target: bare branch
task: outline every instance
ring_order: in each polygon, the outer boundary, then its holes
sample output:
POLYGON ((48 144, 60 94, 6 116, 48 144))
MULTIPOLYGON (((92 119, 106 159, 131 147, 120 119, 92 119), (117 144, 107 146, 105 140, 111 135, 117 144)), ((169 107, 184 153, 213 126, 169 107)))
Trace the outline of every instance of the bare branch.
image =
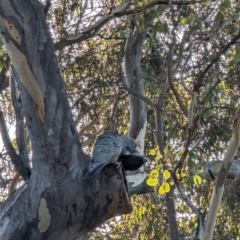
POLYGON ((173 46, 170 46, 169 48, 168 65, 168 79, 170 87, 176 99, 176 102, 177 100, 179 106, 186 117, 188 116, 188 113, 186 108, 183 104, 177 91, 174 85, 173 80, 172 62, 172 56, 173 46))
POLYGON ((104 130, 106 126, 104 125, 103 124, 102 128, 98 129, 95 133, 91 135, 91 137, 83 142, 82 145, 84 147, 89 145, 94 142, 95 139, 97 135, 101 133, 102 131, 103 133, 103 129, 104 130))
POLYGON ((200 3, 205 1, 171 1, 171 4, 169 0, 162 0, 160 1, 154 1, 141 7, 137 7, 132 10, 127 10, 124 14, 124 15, 128 15, 138 13, 143 11, 149 8, 159 5, 170 5, 168 4, 181 6, 186 5, 190 5, 200 3))
POLYGON ((95 119, 93 121, 86 125, 81 127, 81 129, 79 133, 79 136, 83 135, 84 131, 86 131, 95 125, 99 119, 99 116, 103 114, 103 112, 107 109, 103 108, 96 114, 96 115, 95 119))
MULTIPOLYGON (((115 18, 118 18, 127 15, 135 14, 143 11, 149 8, 159 5, 168 5, 170 1, 166 0, 162 0, 164 1, 155 1, 145 5, 146 6, 138 7, 134 8, 136 9, 126 11, 127 7, 133 2, 131 1, 112 9, 109 13, 105 15, 100 19, 89 29, 79 34, 62 40, 55 44, 55 49, 57 50, 61 50, 65 47, 71 45, 75 43, 78 43, 94 36, 100 31, 103 26, 111 20, 115 18)), ((202 1, 190 1, 186 2, 182 1, 172 1, 172 5, 189 5, 204 2, 202 1)))
POLYGON ((197 124, 199 119, 199 115, 198 115, 192 120, 193 124, 191 129, 188 129, 188 137, 186 143, 184 147, 184 150, 182 155, 180 159, 174 169, 174 174, 176 175, 177 170, 179 169, 181 172, 181 170, 185 164, 186 159, 189 151, 189 147, 192 139, 192 137, 195 132, 197 128, 197 124))
POLYGON ((215 57, 207 66, 202 72, 198 78, 197 81, 194 86, 194 91, 197 92, 198 92, 202 84, 204 78, 206 74, 210 69, 218 60, 222 54, 223 54, 234 44, 235 44, 240 37, 240 32, 233 38, 232 39, 226 46, 225 44, 225 47, 220 51, 219 51, 215 57))
POLYGON ((204 98, 201 102, 201 105, 203 105, 206 100, 214 89, 217 87, 220 82, 220 78, 218 78, 218 79, 208 92, 204 98))
POLYGON ((186 92, 188 92, 189 95, 192 95, 192 91, 188 88, 187 87, 184 82, 183 77, 183 70, 181 70, 181 76, 180 74, 181 84, 182 86, 186 92))
POLYGON ((184 46, 186 37, 188 33, 186 30, 183 35, 181 43, 179 49, 178 60, 176 65, 172 73, 172 76, 176 76, 175 75, 179 69, 179 68, 181 65, 183 58, 184 46))
POLYGON ((194 149, 197 149, 200 145, 203 140, 206 136, 207 135, 207 131, 204 131, 204 134, 200 137, 192 148, 191 150, 192 152, 196 150, 194 149))
POLYGON ((181 185, 177 179, 176 176, 172 175, 174 182, 180 194, 182 199, 185 203, 192 211, 194 213, 198 216, 201 212, 199 210, 188 197, 185 192, 183 185, 182 187, 181 185))
POLYGON ((104 25, 112 19, 118 17, 125 15, 123 14, 124 12, 131 2, 127 2, 112 9, 109 13, 105 15, 96 22, 93 27, 81 33, 74 36, 69 37, 60 41, 61 42, 56 43, 55 46, 56 50, 61 50, 65 47, 70 45, 74 43, 80 43, 80 42, 96 35, 104 25))
POLYGON ((155 112, 156 116, 156 137, 157 143, 159 147, 161 154, 164 154, 164 150, 165 146, 163 136, 164 136, 163 129, 163 101, 167 91, 169 87, 169 82, 166 82, 162 87, 162 88, 157 101, 156 106, 155 112))
POLYGON ((154 109, 156 108, 156 104, 150 100, 150 99, 140 94, 140 93, 133 89, 129 87, 126 81, 125 75, 124 77, 121 73, 121 76, 124 89, 131 94, 137 97, 150 106, 154 109))
MULTIPOLYGON (((113 105, 111 113, 109 118, 108 119, 107 128, 106 126, 107 131, 115 131, 117 130, 117 126, 116 115, 118 107, 119 102, 121 101, 129 95, 130 94, 126 93, 121 96, 118 96, 113 105)), ((123 109, 127 108, 129 105, 127 101, 122 107, 123 107, 123 109)))
POLYGON ((192 93, 190 107, 189 106, 188 117, 188 128, 191 129, 192 129, 193 125, 193 114, 194 106, 196 99, 196 97, 197 93, 193 91, 192 93))
POLYGON ((46 0, 46 4, 44 6, 43 11, 45 15, 47 14, 50 8, 52 3, 51 0, 46 0))

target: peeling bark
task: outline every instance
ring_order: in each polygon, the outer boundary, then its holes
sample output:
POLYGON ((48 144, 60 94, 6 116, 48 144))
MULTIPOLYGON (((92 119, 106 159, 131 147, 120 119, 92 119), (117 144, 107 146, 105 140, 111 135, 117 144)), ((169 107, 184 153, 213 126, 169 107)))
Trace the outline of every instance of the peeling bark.
POLYGON ((26 240, 57 239, 62 240, 79 238, 84 234, 113 216, 124 214, 132 211, 130 200, 124 184, 123 176, 117 172, 114 166, 109 166, 104 169, 99 179, 95 181, 82 181, 82 176, 90 158, 85 155, 81 147, 67 98, 53 43, 47 28, 43 11, 38 1, 34 0, 16 1, 1 0, 0 5, 0 32, 6 44, 9 55, 13 65, 13 73, 21 93, 22 106, 32 144, 32 173, 30 179, 0 206, 0 239, 22 239, 26 240), (14 34, 6 25, 14 29, 14 34), (31 92, 28 83, 32 86, 31 92), (31 82, 26 83, 26 79, 31 82))

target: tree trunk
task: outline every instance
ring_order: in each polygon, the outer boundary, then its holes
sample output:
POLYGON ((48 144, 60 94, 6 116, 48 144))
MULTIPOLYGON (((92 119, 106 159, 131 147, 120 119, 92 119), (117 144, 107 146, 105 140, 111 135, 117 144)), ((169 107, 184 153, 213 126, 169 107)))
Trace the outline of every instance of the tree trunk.
MULTIPOLYGON (((141 56, 142 48, 143 44, 147 37, 146 31, 141 34, 137 32, 131 32, 129 35, 126 46, 125 55, 125 66, 126 78, 129 86, 140 94, 145 95, 142 77, 141 60, 141 56)), ((146 103, 134 95, 130 94, 129 96, 130 114, 130 129, 129 134, 132 138, 137 139, 140 143, 140 150, 143 154, 144 147, 144 143, 146 128, 147 112, 146 107, 146 103)))
POLYGON ((115 167, 111 166, 105 168, 100 178, 96 181, 82 181, 81 177, 89 159, 82 150, 69 106, 53 43, 46 25, 44 14, 38 1, 34 0, 16 1, 0 0, 0 23, 1 37, 6 47, 12 63, 14 76, 17 81, 21 94, 23 109, 29 131, 32 144, 32 173, 29 181, 18 190, 0 206, 0 239, 22 239, 26 240, 55 239, 76 239, 86 232, 113 216, 125 213, 129 213, 132 209, 125 187, 121 173, 116 171, 115 167))

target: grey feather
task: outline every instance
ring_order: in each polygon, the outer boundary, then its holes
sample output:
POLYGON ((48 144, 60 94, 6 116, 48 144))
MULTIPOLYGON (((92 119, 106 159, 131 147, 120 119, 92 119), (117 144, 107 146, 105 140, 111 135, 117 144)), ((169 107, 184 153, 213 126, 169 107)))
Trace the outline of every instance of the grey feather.
POLYGON ((94 145, 93 149, 93 153, 91 161, 89 165, 88 170, 83 179, 94 179, 98 177, 105 166, 111 163, 116 163, 119 158, 121 154, 124 155, 126 151, 133 152, 133 154, 136 154, 136 149, 137 145, 134 139, 128 137, 114 132, 106 132, 98 137, 94 145))

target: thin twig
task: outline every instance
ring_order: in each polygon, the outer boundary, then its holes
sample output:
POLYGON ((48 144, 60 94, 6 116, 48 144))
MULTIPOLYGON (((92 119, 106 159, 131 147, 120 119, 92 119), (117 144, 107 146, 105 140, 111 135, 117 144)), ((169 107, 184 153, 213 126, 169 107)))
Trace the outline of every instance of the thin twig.
POLYGON ((225 46, 222 50, 218 52, 216 56, 214 58, 207 66, 202 72, 198 78, 198 79, 194 86, 194 91, 198 92, 202 84, 204 78, 206 74, 213 65, 217 62, 221 55, 225 53, 233 44, 235 44, 240 37, 240 32, 233 38, 232 39, 228 44, 225 45, 225 46))
POLYGON ((173 82, 172 67, 172 58, 173 46, 170 46, 169 48, 168 65, 168 80, 172 91, 176 99, 176 102, 177 100, 179 106, 186 117, 188 116, 188 113, 186 108, 183 104, 177 91, 175 87, 173 82))
POLYGON ((122 81, 124 89, 127 91, 131 94, 137 97, 150 106, 154 109, 156 108, 156 104, 148 98, 144 96, 135 90, 129 87, 126 80, 126 77, 121 74, 122 81))

